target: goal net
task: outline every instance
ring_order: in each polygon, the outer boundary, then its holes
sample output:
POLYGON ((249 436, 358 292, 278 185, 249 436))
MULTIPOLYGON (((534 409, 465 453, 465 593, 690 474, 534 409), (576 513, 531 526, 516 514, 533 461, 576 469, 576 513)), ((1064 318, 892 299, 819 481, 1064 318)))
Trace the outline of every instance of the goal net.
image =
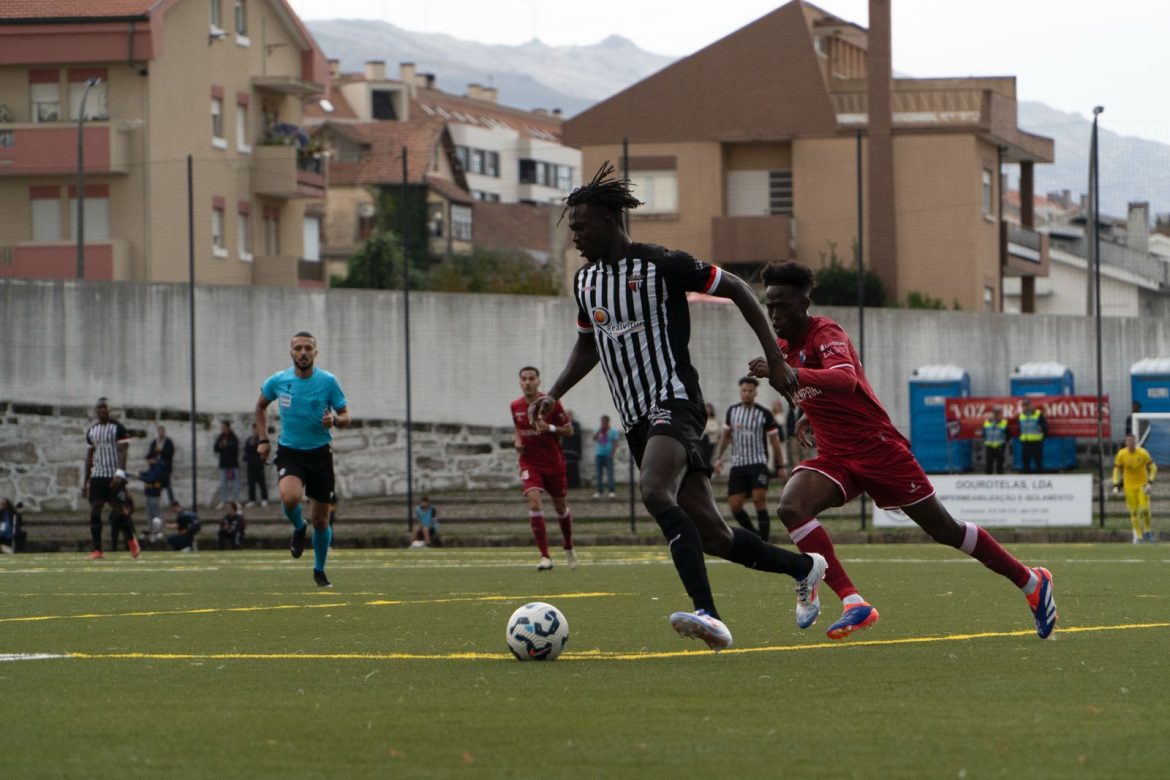
POLYGON ((1141 412, 1133 414, 1133 429, 1139 446, 1144 447, 1150 454, 1155 463, 1161 468, 1170 467, 1170 412, 1150 413, 1141 412))

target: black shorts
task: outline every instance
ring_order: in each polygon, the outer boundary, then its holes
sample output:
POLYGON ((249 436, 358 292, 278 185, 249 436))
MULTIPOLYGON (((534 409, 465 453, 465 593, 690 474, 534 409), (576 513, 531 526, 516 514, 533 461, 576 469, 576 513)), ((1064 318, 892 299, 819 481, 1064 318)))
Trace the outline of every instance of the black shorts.
POLYGON ((756 489, 766 489, 770 481, 766 464, 752 464, 732 468, 729 473, 728 484, 728 496, 737 495, 747 495, 756 489))
POLYGON ((324 503, 334 503, 334 473, 331 447, 327 445, 313 450, 299 450, 283 446, 279 447, 275 460, 278 476, 278 481, 288 476, 296 477, 304 484, 304 494, 313 500, 324 503))
POLYGON ((686 449, 688 464, 687 473, 700 472, 709 477, 713 471, 703 456, 701 445, 707 420, 706 410, 703 403, 687 400, 661 402, 627 431, 627 440, 635 462, 640 468, 646 445, 650 437, 658 435, 669 435, 682 443, 686 449))
POLYGON ((108 503, 120 506, 126 502, 128 497, 126 480, 122 480, 121 485, 117 491, 112 490, 112 477, 91 477, 89 481, 88 499, 91 504, 98 503, 104 504, 108 503))

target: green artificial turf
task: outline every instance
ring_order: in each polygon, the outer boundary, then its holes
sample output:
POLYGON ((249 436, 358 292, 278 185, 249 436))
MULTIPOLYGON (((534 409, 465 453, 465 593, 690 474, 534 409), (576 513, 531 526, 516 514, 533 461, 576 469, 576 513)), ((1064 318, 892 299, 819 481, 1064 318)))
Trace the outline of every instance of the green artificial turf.
POLYGON ((274 551, 146 553, 139 562, 117 553, 98 563, 74 554, 0 556, 0 655, 49 654, 67 657, 0 662, 3 777, 245 776, 324 777, 647 777, 647 771, 686 777, 1160 777, 1170 756, 1170 560, 1161 546, 1021 544, 1012 549, 1027 562, 1051 568, 1061 620, 1052 641, 1037 640, 1024 599, 1010 584, 953 550, 924 544, 838 548, 855 581, 883 616, 877 626, 842 644, 822 634, 841 606, 826 588, 819 624, 802 633, 794 625, 791 580, 713 561, 709 571, 720 609, 735 638, 734 650, 717 655, 669 630, 667 616, 689 606, 663 548, 582 548, 580 569, 536 573, 532 551, 504 549, 401 551, 336 550, 329 560, 334 589, 321 592, 312 583, 309 563, 274 551), (506 654, 504 623, 516 606, 537 598, 559 606, 571 626, 569 646, 556 663, 520 663, 506 654))

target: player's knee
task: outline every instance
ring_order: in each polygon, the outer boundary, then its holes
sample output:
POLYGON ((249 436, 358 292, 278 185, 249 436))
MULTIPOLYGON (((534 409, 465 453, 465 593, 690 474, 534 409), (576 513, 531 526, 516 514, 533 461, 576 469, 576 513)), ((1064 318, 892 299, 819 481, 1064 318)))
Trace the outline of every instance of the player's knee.
POLYGON ((643 477, 638 484, 642 501, 646 508, 653 516, 678 503, 676 497, 668 490, 667 486, 653 479, 643 477))
POLYGON ((798 525, 809 516, 800 509, 794 502, 782 500, 777 510, 777 517, 783 523, 786 528, 791 529, 798 525))

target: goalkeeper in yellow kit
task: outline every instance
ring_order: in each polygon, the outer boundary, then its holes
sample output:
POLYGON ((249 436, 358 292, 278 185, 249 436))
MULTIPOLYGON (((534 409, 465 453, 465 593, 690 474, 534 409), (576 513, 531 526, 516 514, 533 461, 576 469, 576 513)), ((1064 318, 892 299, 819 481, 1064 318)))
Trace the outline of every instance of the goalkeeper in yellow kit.
POLYGON ((1157 467, 1147 450, 1137 445, 1136 438, 1132 433, 1125 437, 1125 446, 1116 455, 1113 473, 1114 495, 1118 495, 1124 486, 1125 499, 1130 515, 1134 543, 1151 543, 1155 541, 1151 528, 1150 500, 1149 495, 1157 473, 1157 467))

